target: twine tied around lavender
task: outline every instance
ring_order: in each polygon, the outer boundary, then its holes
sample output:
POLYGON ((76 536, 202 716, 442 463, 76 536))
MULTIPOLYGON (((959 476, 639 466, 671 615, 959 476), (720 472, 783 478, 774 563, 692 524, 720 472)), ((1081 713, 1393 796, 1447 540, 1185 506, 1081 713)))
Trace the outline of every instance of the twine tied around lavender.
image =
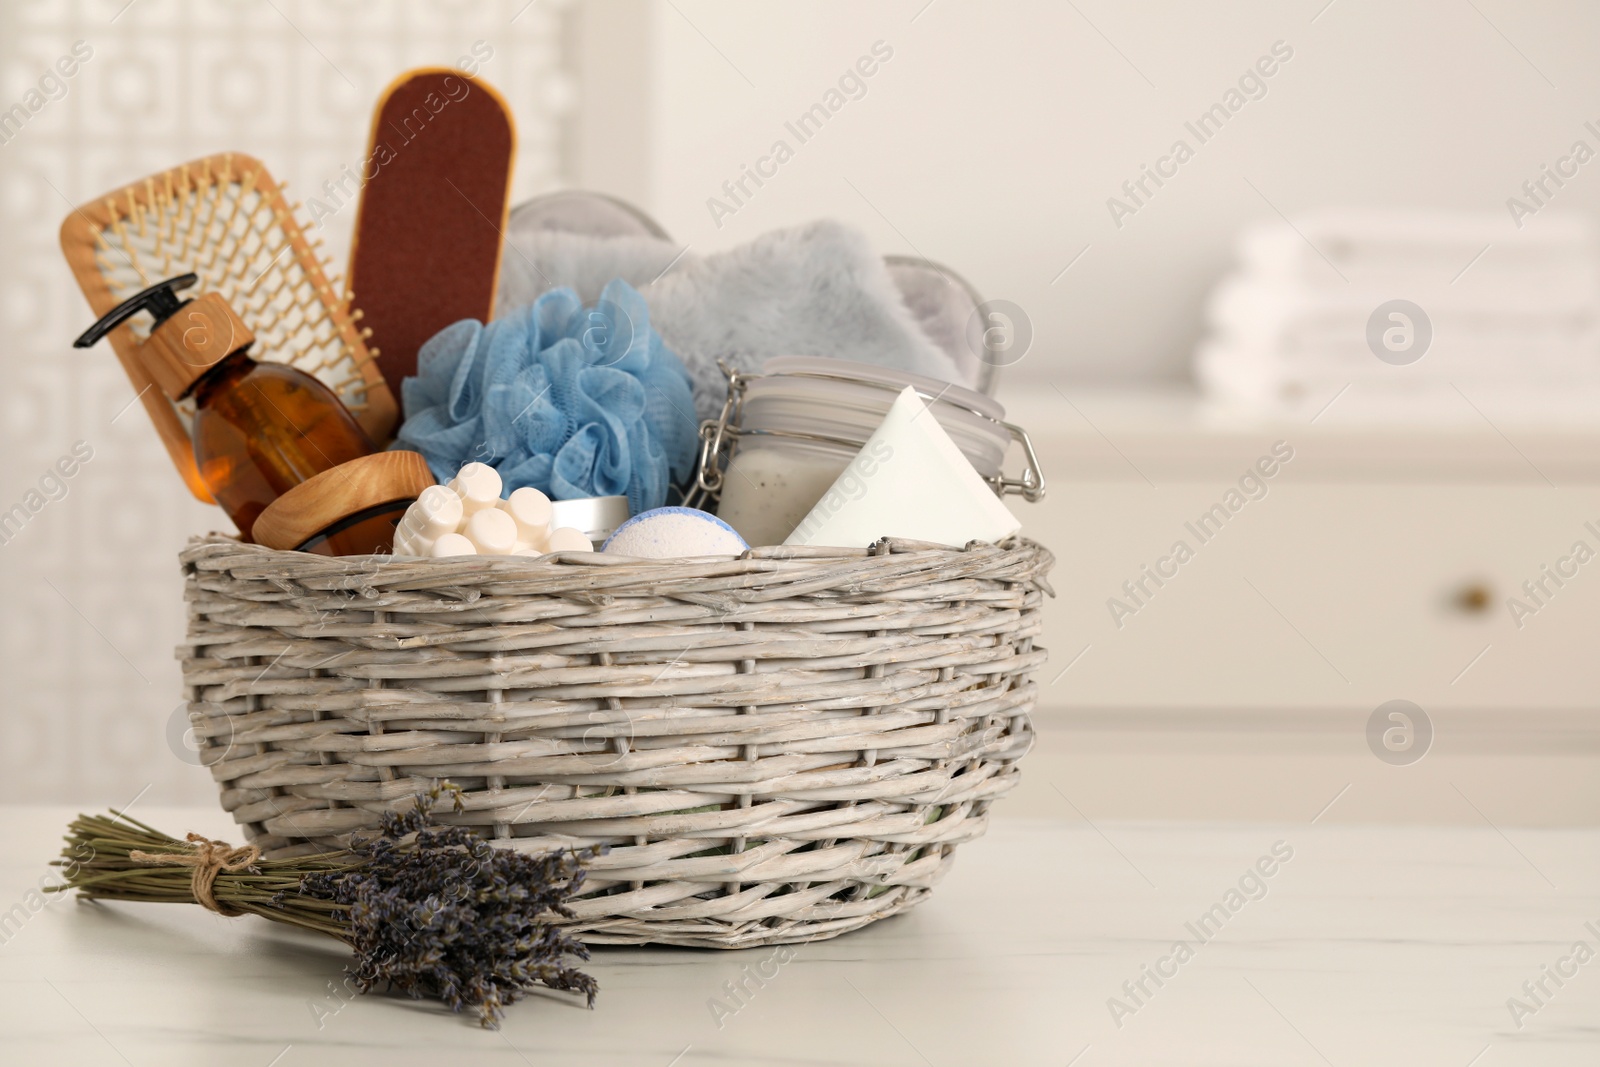
POLYGON ((88 900, 198 903, 221 915, 254 915, 334 937, 355 950, 347 974, 360 992, 387 987, 414 997, 434 997, 456 1012, 472 1009, 484 1027, 497 1027, 505 1008, 537 986, 578 994, 592 1007, 599 984, 572 964, 588 959, 588 950, 567 928, 577 915, 567 903, 583 895, 588 862, 606 853, 604 844, 532 854, 496 847, 466 826, 434 826, 430 810, 445 795, 461 810, 460 789, 447 781, 417 795, 411 809, 382 810, 377 835, 355 834, 345 849, 320 854, 266 859, 253 845, 238 847, 191 832, 183 842, 120 812, 73 819, 60 860, 63 880, 46 891, 75 891, 88 900))
POLYGON ((195 900, 207 909, 224 916, 236 917, 247 913, 225 903, 219 903, 212 892, 217 876, 224 871, 235 872, 253 867, 260 858, 260 849, 251 843, 237 848, 225 841, 205 838, 201 833, 189 832, 186 840, 195 847, 190 851, 158 853, 135 850, 128 852, 129 859, 143 863, 162 866, 188 866, 192 868, 191 887, 195 900))

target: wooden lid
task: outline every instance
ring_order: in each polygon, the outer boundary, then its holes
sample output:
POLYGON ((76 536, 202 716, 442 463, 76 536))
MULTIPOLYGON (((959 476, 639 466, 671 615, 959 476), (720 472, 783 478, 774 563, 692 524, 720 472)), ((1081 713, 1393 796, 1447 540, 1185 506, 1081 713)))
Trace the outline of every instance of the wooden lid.
POLYGON ((227 356, 253 343, 255 336, 221 295, 209 291, 187 302, 169 318, 155 327, 141 352, 145 367, 156 384, 174 401, 183 397, 200 377, 227 356))
POLYGON ((267 507, 256 519, 251 532, 254 542, 276 550, 293 550, 327 528, 352 514, 387 503, 415 499, 422 491, 436 482, 423 456, 413 451, 396 450, 375 453, 331 467, 289 490, 267 507))

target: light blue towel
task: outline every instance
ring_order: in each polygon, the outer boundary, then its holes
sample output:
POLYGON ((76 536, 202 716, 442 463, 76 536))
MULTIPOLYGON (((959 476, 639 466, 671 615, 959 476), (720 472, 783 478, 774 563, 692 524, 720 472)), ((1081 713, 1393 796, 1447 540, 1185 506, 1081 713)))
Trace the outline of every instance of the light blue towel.
POLYGON ((487 325, 469 319, 454 323, 430 339, 418 353, 418 373, 401 384, 405 418, 395 445, 422 453, 439 482, 448 481, 467 462, 486 462, 501 473, 505 494, 529 485, 557 500, 626 494, 633 515, 666 504, 669 484, 684 484, 694 468, 698 425, 688 376, 681 362, 650 325, 648 308, 640 294, 619 278, 606 285, 595 307, 586 309, 572 289, 546 291, 533 304, 487 325))

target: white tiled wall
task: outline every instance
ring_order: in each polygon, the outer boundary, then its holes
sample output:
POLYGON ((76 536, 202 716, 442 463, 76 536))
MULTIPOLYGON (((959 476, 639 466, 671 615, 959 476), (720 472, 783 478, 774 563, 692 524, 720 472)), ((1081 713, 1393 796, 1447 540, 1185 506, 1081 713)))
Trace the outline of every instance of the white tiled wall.
MULTIPOLYGON (((372 105, 390 79, 413 65, 452 65, 481 41, 493 53, 479 72, 513 103, 519 138, 515 199, 558 184, 573 84, 563 65, 564 4, 543 0, 361 2, 332 0, 8 0, 0 6, 0 111, 45 100, 0 151, 0 513, 24 499, 51 465, 81 439, 94 449, 92 458, 0 552, 0 801, 125 802, 148 787, 148 798, 210 802, 214 787, 185 747, 174 646, 183 632, 176 553, 188 534, 226 525, 221 513, 192 501, 172 469, 109 348, 74 352, 70 340, 92 320, 56 245, 57 227, 73 204, 185 160, 229 148, 254 154, 302 200, 364 154, 372 105), (79 41, 91 53, 61 89, 52 79, 31 102, 28 94, 79 41)), ((326 219, 320 235, 341 274, 354 213, 350 207, 326 219)))

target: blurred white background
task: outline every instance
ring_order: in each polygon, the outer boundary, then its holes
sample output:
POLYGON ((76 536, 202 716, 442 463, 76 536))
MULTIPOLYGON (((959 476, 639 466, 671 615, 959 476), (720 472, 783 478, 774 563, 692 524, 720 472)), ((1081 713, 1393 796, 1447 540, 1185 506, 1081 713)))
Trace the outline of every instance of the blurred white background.
MULTIPOLYGON (((1319 0, 1217 4, 927 0, 763 4, 757 18, 742 4, 685 0, 656 4, 611 0, 579 7, 586 33, 573 176, 646 203, 674 236, 701 249, 725 247, 775 227, 826 214, 863 225, 885 253, 922 254, 961 271, 987 297, 1013 300, 1034 320, 1036 349, 1018 368, 1019 376, 1087 383, 1186 379, 1206 292, 1230 262, 1235 232, 1248 223, 1340 204, 1505 212, 1505 200, 1582 136, 1585 120, 1600 120, 1600 74, 1587 59, 1600 19, 1593 5, 1439 0, 1381 4, 1319 0), (852 100, 719 229, 705 203, 788 132, 783 127, 815 103, 878 40, 894 52, 852 100), (1214 138, 1201 145, 1185 129, 1279 41, 1294 53, 1214 138), (1195 156, 1118 228, 1106 203, 1183 137, 1196 147, 1195 156)), ((1600 204, 1600 181, 1579 179, 1561 191, 1551 207, 1593 213, 1600 204)))
MULTIPOLYGON (((1018 514, 1060 556, 1040 717, 1043 741, 1014 813, 1057 811, 1067 795, 1088 814, 1310 816, 1337 794, 1328 818, 1569 822, 1600 819, 1591 639, 1600 616, 1600 577, 1580 578, 1518 630, 1505 601, 1600 518, 1600 431, 1503 420, 1492 396, 1468 398, 1451 413, 1363 426, 1328 420, 1217 412, 1194 396, 1189 362, 1204 331, 1204 298, 1232 263, 1239 229, 1334 206, 1479 212, 1518 234, 1506 202, 1600 123, 1600 76, 1587 54, 1600 33, 1600 9, 1575 3, 1310 1, 1291 3, 915 0, 742 4, 727 0, 610 0, 363 4, 350 0, 77 0, 0 6, 0 108, 20 99, 80 39, 94 56, 0 151, 0 317, 7 341, 0 364, 0 506, 18 500, 80 438, 96 450, 85 470, 0 553, 7 603, 0 630, 0 671, 8 698, 0 726, 0 799, 122 802, 144 789, 160 800, 210 801, 213 787, 184 747, 174 646, 183 631, 176 553, 186 534, 222 525, 172 475, 131 391, 109 352, 69 349, 89 315, 54 242, 68 205, 180 161, 229 147, 257 155, 302 198, 363 152, 372 100, 406 66, 454 62, 482 40, 495 51, 481 72, 515 107, 521 144, 515 198, 566 185, 599 189, 638 203, 697 253, 729 247, 770 229, 828 215, 862 226, 883 253, 927 256, 1026 312, 1033 339, 1001 395, 1040 441, 1052 480, 1049 502, 1018 514), (1144 609, 1118 627, 1106 604, 1279 439, 1297 449, 1281 478, 1144 609), (1395 697, 1416 701, 1433 716, 1434 750, 1406 768, 1375 759, 1364 730, 1374 708, 1395 697), (1203 145, 1188 129, 1266 55, 1275 72, 1203 145), (803 144, 789 128, 866 55, 876 71, 803 144), (1138 203, 1123 189, 1183 138, 1195 154, 1138 203), (785 140, 794 154, 735 201, 725 188, 785 140)), ((1590 219, 1600 207, 1600 163, 1556 189, 1549 207, 1590 219)), ((342 268, 353 211, 327 220, 325 249, 342 268)))

